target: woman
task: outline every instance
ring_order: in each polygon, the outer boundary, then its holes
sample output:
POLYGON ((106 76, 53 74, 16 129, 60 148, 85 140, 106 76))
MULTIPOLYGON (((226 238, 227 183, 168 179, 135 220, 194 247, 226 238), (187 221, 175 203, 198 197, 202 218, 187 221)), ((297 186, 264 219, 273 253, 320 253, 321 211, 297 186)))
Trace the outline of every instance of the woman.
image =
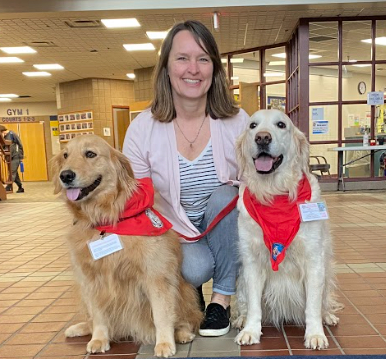
MULTIPOLYGON (((157 208, 173 225, 173 229, 186 237, 194 237, 203 232, 220 211, 238 194, 237 167, 234 148, 236 139, 246 126, 249 116, 237 107, 228 89, 225 73, 214 37, 204 25, 197 21, 188 21, 175 25, 169 32, 163 43, 154 76, 154 99, 150 108, 139 115, 128 128, 122 152, 130 159, 136 178, 151 177, 158 192, 157 208)), ((230 300, 235 291, 236 276, 238 269, 236 248, 238 239, 237 226, 237 210, 233 209, 218 225, 199 241, 182 243, 183 261, 182 272, 185 279, 197 287, 213 278, 213 293, 199 332, 204 336, 217 336, 227 334, 230 328, 230 300)))

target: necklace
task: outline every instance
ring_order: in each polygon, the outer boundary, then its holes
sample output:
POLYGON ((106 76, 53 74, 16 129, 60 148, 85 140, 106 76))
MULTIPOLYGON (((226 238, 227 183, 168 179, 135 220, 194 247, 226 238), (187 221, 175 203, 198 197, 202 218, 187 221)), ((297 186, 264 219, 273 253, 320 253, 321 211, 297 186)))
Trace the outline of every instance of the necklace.
POLYGON ((185 139, 190 145, 190 148, 193 148, 193 145, 197 139, 200 133, 205 121, 206 117, 207 117, 206 114, 205 115, 197 133, 193 141, 191 141, 186 137, 178 123, 177 118, 176 120, 176 124, 181 133, 185 139))

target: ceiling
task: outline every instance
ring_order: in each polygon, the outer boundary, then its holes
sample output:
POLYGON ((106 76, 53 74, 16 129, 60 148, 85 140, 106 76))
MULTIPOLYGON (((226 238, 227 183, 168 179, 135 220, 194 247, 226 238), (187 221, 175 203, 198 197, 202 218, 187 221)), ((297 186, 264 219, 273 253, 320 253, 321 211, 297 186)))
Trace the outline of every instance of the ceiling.
MULTIPOLYGON (((0 93, 14 93, 32 97, 15 99, 12 102, 32 102, 55 101, 55 84, 86 78, 127 79, 126 74, 136 69, 149 67, 155 64, 157 51, 128 52, 121 46, 125 43, 136 43, 149 42, 145 32, 166 30, 177 22, 190 19, 196 19, 201 21, 212 30, 222 53, 232 51, 284 42, 289 39, 300 18, 310 18, 340 16, 353 16, 386 15, 386 2, 356 3, 314 5, 272 6, 212 8, 102 11, 28 13, 1 13, 0 18, 0 47, 29 45, 38 51, 34 54, 16 55, 26 62, 15 64, 0 64, 0 93), (136 17, 142 27, 135 29, 107 29, 98 22, 103 18, 136 17), (25 71, 34 71, 33 64, 46 64, 57 63, 64 66, 64 70, 51 70, 52 77, 42 78, 29 78, 21 74, 25 71), (213 11, 220 12, 220 31, 213 31, 213 11)), ((358 43, 358 38, 369 35, 368 22, 359 23, 352 29, 347 28, 347 38, 349 42, 344 57, 350 52, 351 59, 369 53, 369 45, 358 43)), ((310 43, 311 52, 323 53, 324 61, 332 61, 331 56, 336 58, 335 39, 326 42, 310 43)), ((336 25, 326 26, 317 25, 310 27, 312 36, 336 34, 336 25)), ((159 49, 160 41, 156 40, 152 43, 159 49)), ((357 60, 367 60, 367 58, 357 58, 357 60)), ((386 30, 386 17, 384 22, 386 30)))

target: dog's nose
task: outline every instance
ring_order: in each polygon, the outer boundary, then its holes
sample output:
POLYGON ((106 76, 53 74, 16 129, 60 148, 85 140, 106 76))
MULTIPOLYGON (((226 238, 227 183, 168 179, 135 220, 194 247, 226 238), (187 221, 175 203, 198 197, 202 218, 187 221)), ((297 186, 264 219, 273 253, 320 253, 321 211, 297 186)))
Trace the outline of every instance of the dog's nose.
POLYGON ((76 175, 76 173, 70 170, 65 170, 60 173, 60 178, 62 182, 66 184, 70 184, 75 179, 76 175))
POLYGON ((272 137, 270 133, 268 132, 258 132, 255 137, 255 140, 258 145, 267 145, 271 143, 272 139, 272 137))

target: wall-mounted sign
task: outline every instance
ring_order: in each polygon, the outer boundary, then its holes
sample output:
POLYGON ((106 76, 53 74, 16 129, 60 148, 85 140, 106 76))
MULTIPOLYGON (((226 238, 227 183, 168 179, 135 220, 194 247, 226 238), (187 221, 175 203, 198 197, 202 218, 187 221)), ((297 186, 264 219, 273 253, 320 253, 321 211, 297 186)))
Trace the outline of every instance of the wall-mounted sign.
POLYGON ((329 121, 313 121, 313 125, 312 134, 327 134, 328 132, 328 127, 329 121))
POLYGON ((1 117, 1 122, 11 123, 28 122, 37 122, 37 120, 32 116, 22 116, 18 117, 1 117))
POLYGON ((367 97, 367 104, 370 105, 380 105, 384 104, 384 93, 381 91, 377 92, 368 92, 367 97))
POLYGON ((324 120, 324 108, 322 107, 318 107, 320 108, 313 108, 312 111, 312 121, 319 121, 324 120))

